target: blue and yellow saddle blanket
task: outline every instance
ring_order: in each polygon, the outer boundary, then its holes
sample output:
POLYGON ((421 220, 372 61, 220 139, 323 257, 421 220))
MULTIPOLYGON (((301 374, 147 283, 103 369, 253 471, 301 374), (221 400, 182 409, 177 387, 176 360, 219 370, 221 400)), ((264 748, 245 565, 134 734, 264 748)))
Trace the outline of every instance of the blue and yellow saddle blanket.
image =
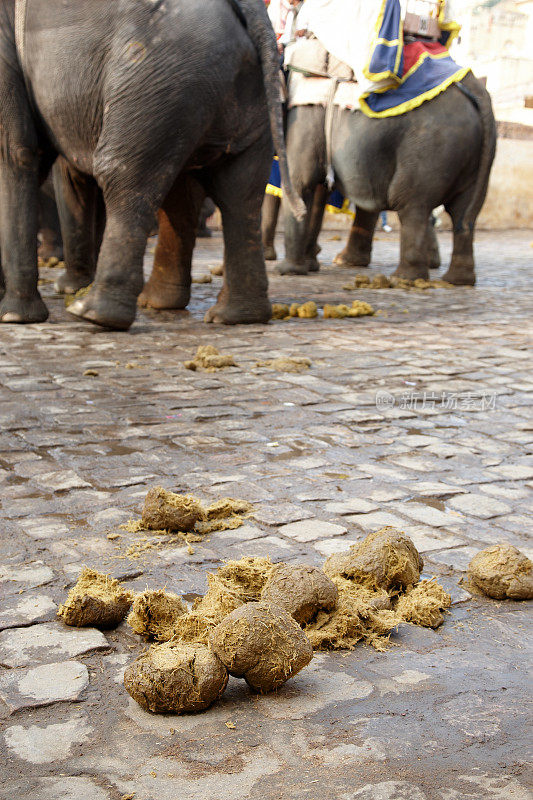
POLYGON ((400 2, 396 0, 384 0, 376 26, 376 32, 370 53, 370 58, 364 69, 365 77, 374 82, 391 82, 392 87, 365 92, 360 99, 361 110, 368 116, 376 118, 400 115, 408 112, 446 90, 452 83, 461 81, 470 70, 457 65, 450 55, 449 48, 460 31, 460 24, 447 18, 445 1, 440 3, 439 17, 440 37, 438 41, 424 40, 405 42, 400 2))
MULTIPOLYGON (((331 213, 345 213, 354 216, 354 212, 350 207, 350 203, 349 199, 344 197, 338 190, 333 190, 330 194, 327 201, 326 210, 331 213)), ((274 157, 272 164, 270 177, 265 192, 267 194, 281 198, 282 197, 281 180, 278 157, 274 157)))

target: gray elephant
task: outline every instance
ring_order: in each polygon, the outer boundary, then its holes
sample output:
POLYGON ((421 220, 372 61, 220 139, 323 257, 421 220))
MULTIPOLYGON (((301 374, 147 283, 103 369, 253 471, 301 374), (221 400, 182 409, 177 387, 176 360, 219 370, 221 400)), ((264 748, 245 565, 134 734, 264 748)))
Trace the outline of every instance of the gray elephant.
MULTIPOLYGON (((90 292, 70 305, 69 311, 80 318, 116 329, 127 329, 134 320, 138 295, 143 287, 142 262, 148 234, 153 228, 157 209, 162 209, 170 245, 144 290, 145 304, 181 308, 188 302, 191 254, 201 201, 206 192, 222 212, 225 246, 225 283, 215 306, 206 315, 207 322, 266 322, 271 316, 260 234, 260 209, 274 145, 290 202, 293 197, 286 163, 278 85, 278 59, 273 32, 262 0, 213 0, 205 5, 189 0, 122 0, 104 5, 92 0, 4 0, 0 7, 0 97, 1 105, 0 190, 2 261, 6 287, 0 306, 0 322, 40 322, 49 314, 37 290, 37 189, 59 153, 64 157, 63 178, 76 202, 67 210, 72 222, 64 230, 66 252, 74 250, 77 230, 93 231, 93 250, 99 252, 96 274, 90 292), (182 213, 185 194, 200 201, 194 214, 182 213)), ((72 269, 83 270, 84 245, 72 269)))
MULTIPOLYGON (((306 239, 304 251, 304 274, 308 272, 318 272, 321 267, 317 257, 321 250, 317 240, 321 230, 328 197, 328 190, 323 182, 315 188, 306 230, 306 239)), ((354 216, 346 247, 335 256, 333 263, 343 267, 367 267, 371 264, 374 229, 368 232, 360 227, 361 213, 360 209, 358 216, 354 216)), ((263 202, 261 228, 264 254, 267 261, 277 261, 277 254, 274 243, 281 205, 281 199, 274 195, 266 194, 263 202)), ((438 269, 441 264, 439 245, 432 220, 430 217, 427 230, 425 259, 429 269, 438 269)))
MULTIPOLYGON (((331 145, 332 162, 338 187, 356 206, 356 216, 348 244, 339 261, 356 266, 366 266, 370 260, 372 240, 379 212, 386 209, 398 211, 401 223, 401 255, 395 275, 411 279, 428 277, 428 268, 435 265, 435 238, 428 222, 432 209, 443 204, 453 220, 454 242, 451 264, 443 279, 457 285, 473 285, 475 281, 473 242, 475 224, 485 198, 496 145, 496 128, 489 95, 479 81, 470 72, 462 81, 463 90, 456 83, 430 101, 402 116, 372 119, 359 112, 334 108, 331 145)), ((292 183, 311 211, 317 185, 325 184, 327 169, 326 160, 325 109, 319 106, 298 106, 289 110, 287 124, 287 149, 292 183)), ((295 219, 285 205, 284 220, 286 256, 279 268, 280 273, 306 274, 309 270, 309 239, 307 221, 295 219)))

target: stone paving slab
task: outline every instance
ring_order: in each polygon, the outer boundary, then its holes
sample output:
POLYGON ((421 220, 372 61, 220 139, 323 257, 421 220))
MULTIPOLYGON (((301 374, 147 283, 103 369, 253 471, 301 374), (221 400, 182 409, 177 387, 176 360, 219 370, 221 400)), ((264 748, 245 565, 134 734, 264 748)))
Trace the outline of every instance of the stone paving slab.
POLYGON ((89 676, 87 668, 84 664, 71 661, 62 662, 43 665, 29 669, 11 670, 0 676, 0 697, 10 714, 18 711, 50 705, 56 702, 76 701, 89 684, 89 676))
POLYGON ((3 631, 0 635, 0 665, 12 668, 26 666, 45 662, 50 663, 59 656, 70 658, 95 650, 107 649, 110 645, 104 635, 99 631, 89 628, 69 628, 58 622, 54 622, 3 631))
MULTIPOLYGON (((190 308, 182 312, 141 311, 130 333, 101 331, 69 317, 49 282, 41 287, 52 316, 47 324, 0 327, 0 628, 0 680, 17 712, 3 721, 0 743, 1 800, 115 800, 133 794, 135 800, 512 800, 530 800, 523 748, 529 687, 526 672, 529 604, 498 603, 470 594, 460 583, 471 557, 486 545, 507 540, 529 553, 533 441, 531 418, 531 233, 479 233, 476 245, 480 279, 476 288, 427 291, 376 290, 344 291, 342 287, 356 273, 331 264, 342 245, 327 232, 321 236, 323 270, 310 276, 277 276, 269 265, 270 293, 275 301, 371 302, 380 314, 360 320, 293 320, 262 326, 212 327, 201 322, 221 287, 221 278, 193 286, 190 308), (125 623, 107 633, 66 628, 53 615, 85 564, 109 573, 137 591, 164 586, 192 600, 207 589, 206 575, 227 559, 250 555, 318 566, 384 524, 401 526, 423 553, 427 578, 434 574, 452 596, 452 608, 438 632, 399 624, 385 654, 362 646, 349 653, 317 654, 311 665, 275 695, 259 698, 234 678, 220 703, 199 716, 149 715, 130 699, 122 684, 123 669, 146 647, 125 623), (227 495, 250 500, 255 511, 241 529, 213 534, 189 549, 174 540, 137 553, 142 536, 119 529, 122 522, 139 518, 147 489, 154 485, 198 495, 205 503, 227 495), (239 367, 213 374, 191 373, 182 366, 200 344, 211 344, 234 356, 239 367), (258 360, 287 355, 309 357, 313 364, 307 374, 292 375, 255 368, 258 360), (91 366, 99 375, 82 375, 91 366)), ((391 272, 397 264, 399 240, 379 233, 369 275, 391 272)), ((218 232, 197 246, 192 273, 200 275, 222 259, 222 239, 218 232)), ((438 234, 445 261, 450 255, 449 234, 438 234)), ((42 278, 53 281, 57 271, 44 270, 42 278)), ((154 243, 145 257, 149 272, 154 243)))

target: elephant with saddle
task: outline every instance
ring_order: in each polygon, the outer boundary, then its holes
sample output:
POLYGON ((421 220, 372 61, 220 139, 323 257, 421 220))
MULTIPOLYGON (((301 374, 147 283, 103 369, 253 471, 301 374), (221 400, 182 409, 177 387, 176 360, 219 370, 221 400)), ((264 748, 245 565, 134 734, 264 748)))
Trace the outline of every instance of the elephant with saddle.
MULTIPOLYGON (((433 208, 443 204, 453 223, 453 255, 444 279, 456 285, 473 285, 475 281, 473 246, 475 224, 485 199, 496 143, 496 128, 490 98, 484 86, 469 72, 458 85, 453 83, 440 94, 407 113, 383 118, 371 118, 362 112, 333 106, 330 119, 324 105, 296 105, 288 110, 286 140, 291 182, 310 212, 305 219, 297 220, 284 203, 285 259, 278 267, 278 272, 301 274, 316 270, 316 240, 327 195, 325 184, 329 168, 333 168, 336 187, 353 202, 357 211, 347 246, 335 262, 351 266, 366 266, 370 263, 373 237, 380 210, 392 210, 398 213, 401 224, 401 248, 399 265, 394 274, 407 279, 428 278, 428 269, 439 265, 438 245, 429 219, 433 208), (330 134, 328 147, 326 131, 330 134)), ((263 222, 263 239, 268 238, 269 218, 265 216, 263 222)), ((267 213, 273 203, 267 203, 267 213)))
MULTIPOLYGON (((260 233, 260 209, 274 147, 279 152, 282 177, 287 179, 275 38, 262 0, 211 0, 206 4, 188 0, 68 0, 2 0, 0 7, 0 233, 5 292, 0 304, 0 322, 43 322, 49 315, 37 289, 38 189, 58 155, 62 155, 60 213, 71 278, 84 285, 92 280, 90 291, 70 305, 69 312, 94 324, 126 330, 134 320, 138 296, 143 288, 143 254, 159 208, 161 235, 153 273, 143 292, 143 303, 157 308, 183 308, 189 303, 191 258, 200 206, 207 193, 221 209, 225 248, 225 282, 215 306, 206 315, 207 321, 231 323, 268 321, 271 313, 260 233), (95 252, 98 256, 95 276, 91 271, 95 252)), ((287 181, 289 201, 293 196, 287 181)))

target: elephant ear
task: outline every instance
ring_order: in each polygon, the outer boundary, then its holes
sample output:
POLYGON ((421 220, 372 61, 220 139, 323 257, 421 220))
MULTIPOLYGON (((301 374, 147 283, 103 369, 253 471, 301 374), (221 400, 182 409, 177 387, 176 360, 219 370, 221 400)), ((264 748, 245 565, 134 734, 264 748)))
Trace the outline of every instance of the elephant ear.
MULTIPOLYGON (((284 197, 294 217, 300 221, 306 216, 306 207, 301 197, 295 192, 290 178, 283 129, 283 117, 280 93, 280 74, 279 57, 277 49, 275 35, 264 3, 256 0, 240 0, 240 6, 246 20, 248 33, 257 51, 261 65, 270 123, 272 137, 275 150, 278 156, 282 188, 284 193, 284 197)), ((239 0, 230 0, 232 6, 239 0)))

